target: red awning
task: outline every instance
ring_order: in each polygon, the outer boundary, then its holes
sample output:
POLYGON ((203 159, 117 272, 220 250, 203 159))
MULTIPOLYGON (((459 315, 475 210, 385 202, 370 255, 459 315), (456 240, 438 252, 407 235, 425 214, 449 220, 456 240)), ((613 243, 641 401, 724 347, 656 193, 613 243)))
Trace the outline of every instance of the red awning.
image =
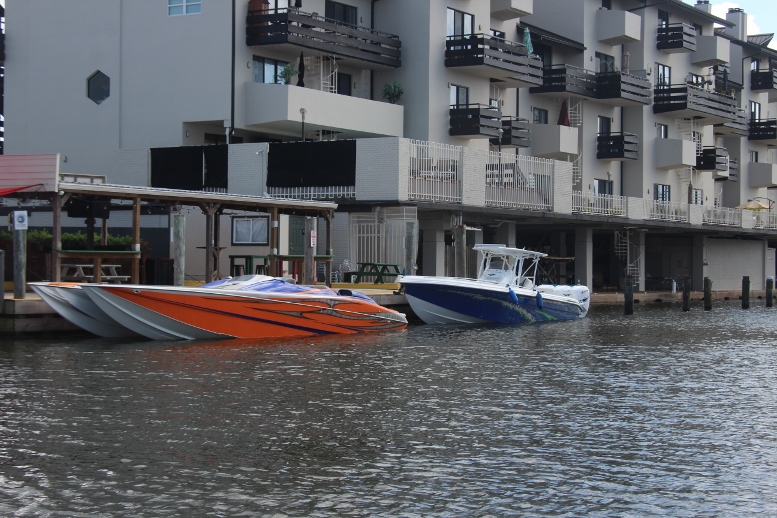
POLYGON ((31 185, 25 186, 20 186, 4 188, 0 188, 0 197, 2 197, 12 193, 24 190, 29 188, 38 186, 44 184, 35 184, 31 185))

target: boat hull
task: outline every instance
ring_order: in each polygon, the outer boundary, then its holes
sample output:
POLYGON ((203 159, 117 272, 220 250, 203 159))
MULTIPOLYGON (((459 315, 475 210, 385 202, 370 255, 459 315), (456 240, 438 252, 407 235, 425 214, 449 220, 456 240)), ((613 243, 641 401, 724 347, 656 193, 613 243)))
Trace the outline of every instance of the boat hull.
POLYGON ((428 324, 475 324, 490 323, 517 324, 578 319, 585 315, 585 308, 574 299, 517 288, 511 289, 503 285, 490 285, 477 281, 464 279, 445 282, 437 278, 403 278, 400 282, 403 286, 408 303, 419 318, 428 324))
POLYGON ((84 285, 84 289, 94 301, 104 306, 107 312, 125 326, 153 339, 248 338, 295 337, 403 329, 408 325, 404 315, 370 302, 347 296, 324 296, 228 290, 200 290, 162 286, 99 285, 84 285))

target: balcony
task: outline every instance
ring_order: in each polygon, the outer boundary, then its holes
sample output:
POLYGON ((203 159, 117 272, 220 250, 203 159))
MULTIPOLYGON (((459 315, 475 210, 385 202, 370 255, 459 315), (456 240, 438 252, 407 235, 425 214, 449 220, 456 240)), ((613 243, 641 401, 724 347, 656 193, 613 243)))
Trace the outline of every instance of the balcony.
POLYGON ((655 143, 655 167, 659 169, 675 169, 690 166, 696 166, 696 144, 689 140, 656 138, 655 143))
POLYGON ((636 134, 628 133, 610 133, 608 134, 599 134, 597 137, 597 159, 606 160, 639 160, 639 139, 636 134))
POLYGON ((645 78, 622 72, 614 71, 612 72, 601 72, 597 74, 596 82, 597 97, 615 106, 644 105, 649 105, 651 102, 651 86, 649 81, 645 78))
POLYGON ((317 52, 331 55, 379 70, 388 70, 400 67, 401 43, 398 36, 358 26, 347 24, 312 13, 307 13, 294 9, 269 9, 261 11, 249 11, 247 16, 246 39, 247 46, 289 46, 306 48, 317 52))
POLYGON ((749 124, 749 140, 758 141, 770 145, 777 145, 777 119, 762 119, 758 120, 751 120, 749 124))
POLYGON ((454 136, 474 139, 479 138, 498 138, 499 134, 499 130, 502 126, 501 115, 501 111, 496 108, 487 105, 475 103, 464 105, 452 105, 449 110, 450 118, 450 124, 449 135, 454 136))
POLYGON ((768 92, 768 98, 769 102, 773 102, 777 101, 777 68, 769 70, 755 70, 751 71, 751 90, 759 92, 768 92))
POLYGON ((485 78, 498 80, 498 85, 508 87, 524 87, 542 85, 542 61, 538 58, 529 56, 525 45, 495 37, 479 34, 464 36, 449 36, 446 41, 445 66, 451 68, 460 66, 462 71, 485 78))
POLYGON ((304 106, 307 110, 305 122, 305 131, 328 130, 339 132, 341 137, 348 138, 387 136, 402 137, 404 109, 401 105, 392 104, 289 85, 246 82, 245 86, 246 104, 246 125, 262 131, 301 138, 302 125, 300 108, 304 106))
POLYGON ((777 187, 777 165, 768 163, 756 162, 750 162, 748 165, 749 187, 753 188, 765 188, 777 187))
POLYGON ((729 167, 728 176, 725 180, 732 182, 739 182, 739 167, 738 160, 731 158, 729 160, 729 167))
POLYGON ((502 117, 502 133, 501 144, 499 138, 489 139, 492 145, 504 147, 531 147, 530 126, 527 120, 513 117, 502 117))
POLYGON ((621 45, 641 40, 641 16, 630 12, 619 10, 600 9, 596 13, 597 39, 603 43, 614 46, 621 45))
POLYGON ((726 148, 713 146, 703 147, 701 154, 696 156, 696 169, 699 171, 711 171, 715 173, 726 173, 725 177, 727 177, 728 165, 728 152, 726 148))
POLYGON ((738 108, 735 97, 707 90, 688 84, 676 84, 667 86, 661 85, 654 87, 654 94, 653 109, 654 113, 664 113, 671 112, 677 118, 703 119, 703 124, 713 124, 737 121, 738 108))
POLYGON ((735 121, 720 123, 714 125, 714 132, 716 136, 737 137, 747 137, 749 134, 749 123, 746 111, 738 107, 735 121))
POLYGON ((597 73, 570 65, 562 64, 560 65, 553 65, 544 69, 543 85, 530 88, 530 93, 543 94, 550 94, 558 98, 559 94, 580 97, 597 98, 597 73))
POLYGON ((532 124, 532 155, 538 157, 558 159, 565 159, 578 153, 578 128, 561 125, 547 124, 532 124))
POLYGON ((503 21, 514 19, 533 14, 533 0, 491 0, 491 17, 503 21))
POLYGON ((696 39, 696 31, 693 26, 681 23, 671 24, 665 27, 659 27, 657 31, 657 49, 669 54, 685 52, 693 52, 697 50, 696 39))
POLYGON ((730 43, 727 39, 714 35, 707 36, 697 36, 697 50, 691 57, 692 64, 702 67, 708 67, 716 65, 728 63, 730 60, 730 43))

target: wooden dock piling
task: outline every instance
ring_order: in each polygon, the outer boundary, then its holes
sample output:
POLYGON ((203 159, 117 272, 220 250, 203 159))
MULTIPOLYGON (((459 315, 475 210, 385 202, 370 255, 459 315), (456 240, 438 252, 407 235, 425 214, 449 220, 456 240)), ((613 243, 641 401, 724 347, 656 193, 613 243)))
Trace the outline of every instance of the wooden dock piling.
POLYGON ((774 280, 772 277, 768 277, 766 283, 766 291, 765 295, 766 301, 766 307, 773 307, 773 298, 774 280))
POLYGON ((704 303, 704 310, 709 311, 712 309, 712 280, 705 276, 704 281, 704 293, 703 297, 704 303))
POLYGON ((624 304, 625 302, 624 313, 626 315, 632 315, 634 311, 634 306, 633 287, 629 281, 624 288, 624 304))
POLYGON ((749 276, 743 276, 742 285, 742 309, 750 309, 750 281, 749 276))
POLYGON ((690 279, 686 278, 683 282, 682 305, 682 311, 687 313, 690 309, 690 279))

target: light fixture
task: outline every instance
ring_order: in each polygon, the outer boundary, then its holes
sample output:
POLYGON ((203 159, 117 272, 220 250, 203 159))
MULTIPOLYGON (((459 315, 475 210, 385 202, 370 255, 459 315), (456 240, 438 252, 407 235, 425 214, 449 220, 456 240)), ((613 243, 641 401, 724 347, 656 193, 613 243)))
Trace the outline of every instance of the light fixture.
POLYGON ((185 134, 187 138, 191 135, 190 134, 189 130, 186 130, 185 134))
POLYGON ((63 162, 67 162, 67 157, 68 156, 64 155, 63 154, 62 159, 63 162))

